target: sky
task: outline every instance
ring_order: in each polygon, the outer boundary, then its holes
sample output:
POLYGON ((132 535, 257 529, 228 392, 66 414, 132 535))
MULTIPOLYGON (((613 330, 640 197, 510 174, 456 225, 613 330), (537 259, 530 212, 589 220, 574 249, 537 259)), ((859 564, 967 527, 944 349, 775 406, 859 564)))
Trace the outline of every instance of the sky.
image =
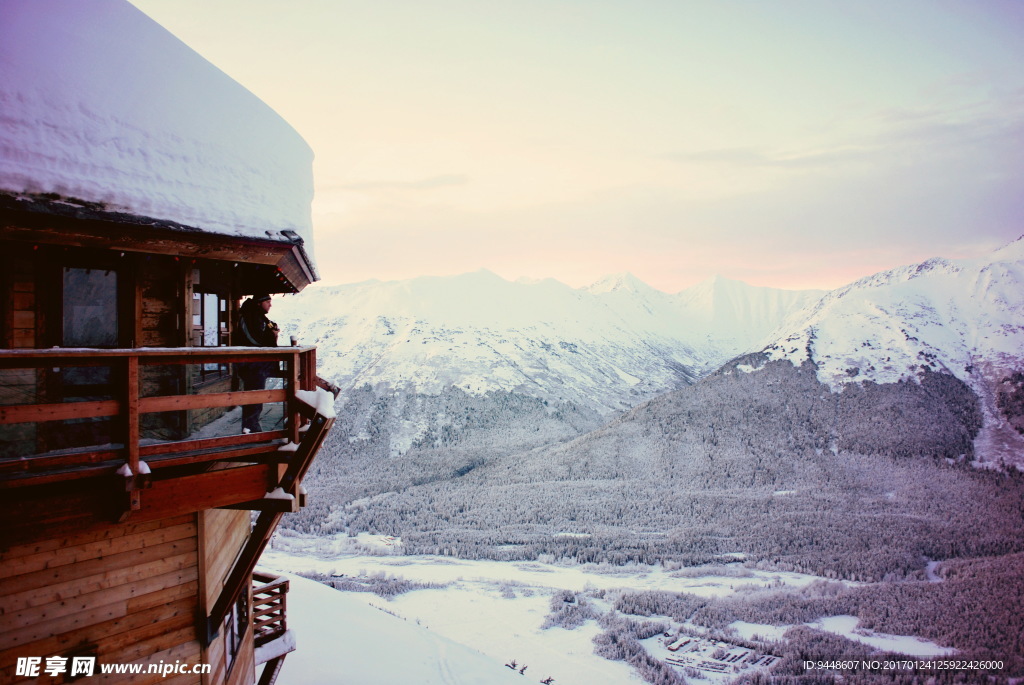
POLYGON ((314 149, 315 200, 312 208, 317 265, 325 284, 457 274, 487 268, 508 279, 553 277, 577 288, 612 273, 630 272, 658 289, 675 292, 716 274, 757 285, 787 288, 833 288, 878 271, 934 257, 967 258, 982 255, 1024 235, 1024 3, 1008 0, 773 0, 523 0, 516 2, 453 0, 367 2, 361 0, 130 0, 136 6, 274 108, 314 149))

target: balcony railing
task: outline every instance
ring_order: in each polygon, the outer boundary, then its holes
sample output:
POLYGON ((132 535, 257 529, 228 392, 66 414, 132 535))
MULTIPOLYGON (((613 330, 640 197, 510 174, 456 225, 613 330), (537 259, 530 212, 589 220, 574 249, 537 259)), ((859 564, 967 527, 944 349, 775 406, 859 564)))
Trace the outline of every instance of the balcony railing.
POLYGON ((284 635, 287 630, 286 619, 286 601, 290 583, 287 579, 257 571, 252 574, 253 620, 255 646, 259 647, 275 639, 284 635))
POLYGON ((0 458, 0 488, 100 475, 126 465, 132 474, 140 474, 140 461, 154 469, 259 454, 269 441, 280 442, 283 437, 298 444, 301 406, 296 400, 296 391, 316 389, 316 349, 312 347, 252 348, 233 347, 201 348, 180 348, 0 350, 0 436, 8 447, 18 442, 21 450, 0 458), (187 420, 177 422, 177 435, 169 439, 159 416, 214 409, 221 412, 236 405, 282 403, 281 428, 256 433, 206 436, 187 420), (232 386, 231 365, 258 362, 278 362, 280 387, 262 390, 237 390, 232 386), (60 444, 62 430, 89 428, 89 424, 104 423, 103 442, 67 445, 60 444), (191 364, 208 373, 193 374, 201 383, 184 382, 191 364), (209 369, 220 369, 221 388, 209 382, 209 369), (34 432, 31 424, 65 422, 34 432), (153 379, 176 378, 176 383, 158 383, 153 379), (200 392, 179 392, 202 385, 200 392))

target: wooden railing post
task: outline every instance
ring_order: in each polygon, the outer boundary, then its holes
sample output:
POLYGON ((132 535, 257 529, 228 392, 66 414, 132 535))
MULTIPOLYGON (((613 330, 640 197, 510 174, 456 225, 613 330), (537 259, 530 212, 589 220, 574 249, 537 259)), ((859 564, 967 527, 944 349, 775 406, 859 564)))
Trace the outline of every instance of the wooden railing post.
POLYGON ((286 379, 288 385, 289 401, 284 405, 288 416, 288 422, 289 440, 297 445, 301 437, 299 431, 301 419, 295 399, 295 393, 299 389, 300 369, 300 364, 303 357, 302 353, 295 351, 288 361, 288 371, 286 379))
POLYGON ((314 348, 306 352, 307 366, 308 371, 305 376, 303 390, 315 390, 316 386, 316 371, 317 367, 316 362, 316 349, 314 348))
POLYGON ((124 396, 125 436, 125 445, 128 466, 132 475, 129 479, 129 508, 133 511, 141 510, 141 492, 136 481, 140 475, 139 463, 140 459, 139 450, 140 421, 139 380, 139 358, 135 355, 128 355, 126 359, 125 388, 124 396))

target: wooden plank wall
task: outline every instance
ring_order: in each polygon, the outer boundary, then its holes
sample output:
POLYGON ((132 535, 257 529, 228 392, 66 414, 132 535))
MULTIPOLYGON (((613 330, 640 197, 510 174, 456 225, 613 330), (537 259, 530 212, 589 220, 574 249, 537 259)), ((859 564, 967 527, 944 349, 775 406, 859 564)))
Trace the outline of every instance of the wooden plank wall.
MULTIPOLYGON (((256 681, 255 666, 254 635, 251 625, 242 642, 236 662, 233 666, 228 678, 226 685, 250 685, 256 681)), ((250 617, 251 615, 251 587, 249 593, 250 617)))
POLYGON ((181 272, 178 263, 171 258, 155 256, 147 256, 142 258, 139 274, 139 286, 142 302, 141 346, 152 347, 177 346, 181 344, 178 328, 181 316, 179 295, 181 272))
MULTIPOLYGON (((0 295, 0 311, 4 313, 3 321, 4 329, 0 344, 7 348, 35 348, 37 339, 36 288, 36 272, 33 251, 27 246, 4 245, 3 273, 0 277, 4 290, 0 295)), ((37 401, 38 380, 39 372, 32 369, 0 369, 0 404, 17 404, 37 401)), ((34 451, 36 439, 36 426, 32 424, 15 424, 0 427, 0 457, 17 456, 34 451)))
MULTIPOLYGON (((203 603, 204 615, 209 615, 250 532, 250 512, 246 510, 230 510, 208 509, 198 513, 199 539, 199 560, 201 572, 201 595, 203 603)), ((254 683, 253 634, 250 626, 236 662, 230 671, 230 682, 254 683)), ((228 679, 228 660, 225 652, 224 631, 206 650, 204 661, 213 665, 212 673, 203 683, 223 683, 228 679)), ((251 617, 251 594, 249 600, 251 617)))
MULTIPOLYGON (((199 602, 198 534, 195 514, 168 519, 118 525, 102 525, 77 534, 14 546, 0 553, 0 593, 4 597, 0 623, 0 682, 20 682, 14 675, 17 656, 47 657, 96 654, 100 663, 174 663, 176 659, 191 664, 202 663, 202 650, 197 638, 196 620, 199 602)), ((131 683, 200 683, 199 676, 167 678, 154 674, 130 676, 131 683)), ((97 682, 118 682, 114 679, 97 678, 97 682)))
POLYGON ((9 305, 7 313, 5 346, 9 348, 32 348, 36 346, 36 270, 31 248, 6 245, 5 250, 6 254, 5 267, 8 293, 4 293, 9 305))

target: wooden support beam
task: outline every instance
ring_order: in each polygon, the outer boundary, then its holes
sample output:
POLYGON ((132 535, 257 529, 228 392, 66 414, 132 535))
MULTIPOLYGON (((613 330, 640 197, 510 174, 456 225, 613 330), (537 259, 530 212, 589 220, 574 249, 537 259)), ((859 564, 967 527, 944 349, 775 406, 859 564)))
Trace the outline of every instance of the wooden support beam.
MULTIPOLYGON (((261 511, 246 546, 240 554, 231 573, 206 622, 206 645, 214 639, 226 613, 250 581, 256 564, 283 514, 278 511, 261 511)), ((289 461, 288 465, 278 484, 283 491, 297 496, 296 490, 335 420, 316 414, 308 431, 289 461)))
MULTIPOLYGON (((104 522, 116 521, 122 512, 117 494, 124 492, 123 477, 107 476, 84 481, 62 482, 8 490, 0 500, 0 547, 43 538, 75 533, 104 522)), ((155 478, 141 501, 141 508, 130 516, 134 523, 181 515, 240 502, 260 500, 276 480, 278 466, 274 464, 254 464, 171 478, 155 478)))
POLYGON ((217 636, 223 620, 230 608, 251 582, 251 576, 258 560, 269 541, 283 513, 265 511, 260 513, 245 546, 239 555, 212 610, 206 619, 204 645, 208 646, 217 636))
POLYGON ((263 497, 276 476, 276 465, 255 464, 212 471, 170 479, 154 481, 143 502, 143 507, 138 516, 133 516, 133 520, 141 521, 220 507, 228 504, 259 499, 263 497))
POLYGON ((299 484, 307 471, 327 434, 334 422, 334 418, 328 419, 316 413, 310 426, 298 449, 293 454, 287 468, 280 481, 280 487, 286 492, 298 495, 295 486, 299 484))
POLYGON ((282 655, 267 662, 262 670, 258 681, 258 685, 275 685, 276 681, 284 662, 286 655, 282 655))
POLYGON ((294 513, 299 511, 299 503, 297 498, 265 498, 236 504, 226 505, 218 508, 225 509, 245 510, 267 512, 294 513))

